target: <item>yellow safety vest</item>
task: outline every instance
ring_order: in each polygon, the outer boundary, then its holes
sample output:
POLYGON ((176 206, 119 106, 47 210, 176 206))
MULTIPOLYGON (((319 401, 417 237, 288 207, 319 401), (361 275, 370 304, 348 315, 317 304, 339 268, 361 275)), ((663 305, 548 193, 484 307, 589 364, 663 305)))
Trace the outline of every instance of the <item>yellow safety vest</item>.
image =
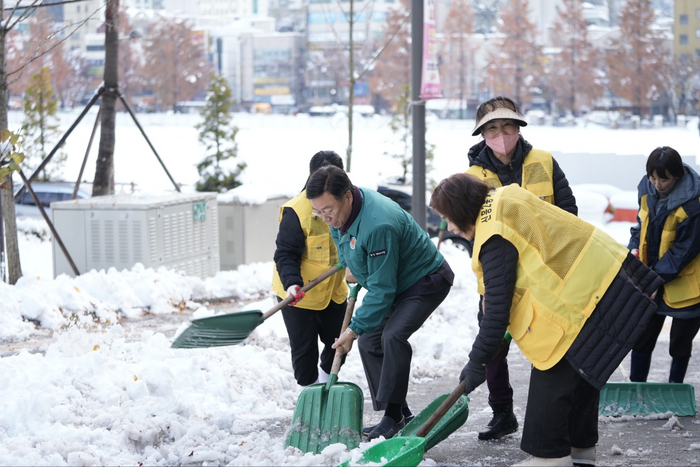
POLYGON ((481 247, 492 236, 499 235, 514 245, 519 253, 516 280, 508 330, 525 356, 540 370, 550 369, 564 356, 620 269, 628 253, 627 249, 601 230, 571 214, 548 203, 541 203, 536 196, 516 185, 495 189, 488 195, 477 220, 472 267, 476 275, 480 294, 484 294, 483 272, 479 257, 481 247))
MULTIPOLYGON (((311 202, 307 199, 304 191, 283 205, 280 210, 279 218, 281 222, 284 208, 292 208, 298 217, 305 237, 305 247, 303 251, 300 265, 302 278, 306 284, 320 275, 338 262, 336 246, 332 239, 329 227, 319 218, 311 214, 312 208, 311 202)), ((348 289, 343 273, 333 275, 307 292, 304 299, 297 305, 301 308, 313 310, 321 310, 327 307, 331 299, 336 303, 341 303, 347 299, 348 289)), ((274 267, 272 287, 277 296, 286 299, 287 293, 282 283, 275 265, 274 267)))
MULTIPOLYGON (((532 149, 523 161, 522 170, 522 187, 534 194, 536 196, 554 205, 553 170, 553 159, 551 153, 537 149, 532 149)), ((502 186, 497 174, 490 170, 477 165, 473 165, 465 173, 473 175, 495 188, 502 186)))
MULTIPOLYGON (((683 308, 700 303, 700 256, 698 256, 684 268, 676 279, 665 284, 663 298, 666 304, 672 308, 683 308)), ((681 205, 669 214, 664 225, 659 247, 659 259, 671 249, 675 242, 678 225, 689 217, 681 205)), ((638 215, 641 221, 639 249, 639 259, 648 265, 648 241, 647 234, 649 222, 649 214, 647 200, 648 194, 644 194, 640 201, 640 208, 638 215)))

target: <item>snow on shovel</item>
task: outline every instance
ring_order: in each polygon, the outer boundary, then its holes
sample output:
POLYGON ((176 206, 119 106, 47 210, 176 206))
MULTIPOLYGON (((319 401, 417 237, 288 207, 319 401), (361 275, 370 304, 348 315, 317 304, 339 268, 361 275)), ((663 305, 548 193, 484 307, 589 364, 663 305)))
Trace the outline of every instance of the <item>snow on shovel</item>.
MULTIPOLYGON (((328 382, 309 386, 300 394, 287 436, 285 446, 293 446, 304 452, 319 453, 330 444, 343 443, 349 450, 358 447, 361 439, 364 400, 362 391, 356 384, 348 382, 337 383, 338 373, 342 363, 342 350, 339 346, 336 351, 328 382)), ((348 298, 346 312, 342 326, 341 333, 345 331, 351 319, 360 288, 359 284, 352 287, 348 298)))
MULTIPOLYGON (((214 316, 193 320, 188 328, 172 342, 171 348, 199 348, 235 345, 246 339, 254 329, 275 313, 286 306, 294 300, 294 296, 289 296, 263 314, 261 310, 250 310, 214 316)), ((338 263, 302 287, 301 291, 306 292, 344 268, 343 263, 338 263)))
MULTIPOLYGON (((468 406, 469 398, 463 393, 467 382, 463 380, 449 395, 414 435, 395 437, 378 443, 363 451, 359 459, 351 459, 341 464, 340 467, 346 467, 350 465, 364 465, 368 464, 386 466, 418 466, 423 458, 426 448, 426 437, 430 435, 433 429, 450 410, 454 404, 468 406)), ((455 429, 459 428, 464 421, 456 425, 448 422, 448 427, 455 429)), ((450 433, 445 434, 445 430, 439 430, 445 437, 450 433)), ((457 407, 459 412, 461 407, 457 407)))

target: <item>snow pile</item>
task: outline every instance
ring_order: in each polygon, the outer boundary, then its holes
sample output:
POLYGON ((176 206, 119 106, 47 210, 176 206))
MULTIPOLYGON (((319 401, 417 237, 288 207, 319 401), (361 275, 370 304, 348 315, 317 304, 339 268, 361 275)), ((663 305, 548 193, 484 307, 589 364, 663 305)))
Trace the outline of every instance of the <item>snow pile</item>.
POLYGON ((222 271, 210 278, 202 279, 164 268, 154 269, 138 264, 129 270, 118 271, 112 267, 107 271, 91 271, 74 278, 62 274, 55 279, 38 276, 23 276, 14 287, 0 281, 0 290, 3 300, 0 310, 0 340, 13 341, 24 340, 30 337, 34 326, 26 321, 31 319, 43 328, 55 330, 77 323, 85 325, 94 321, 107 324, 117 322, 120 317, 138 317, 145 311, 154 314, 162 314, 180 311, 184 308, 195 308, 194 300, 209 300, 221 297, 231 297, 241 300, 257 299, 269 294, 272 274, 272 262, 241 266, 237 271, 222 271))
MULTIPOLYGON (((0 457, 2 465, 139 465, 190 465, 194 464, 261 465, 335 465, 357 455, 368 443, 350 452, 340 445, 328 446, 319 456, 284 447, 286 425, 279 420, 292 416, 300 391, 293 377, 287 337, 281 316, 274 315, 254 330, 248 340, 240 345, 199 349, 171 349, 171 340, 161 333, 146 331, 130 332, 116 322, 120 314, 137 315, 142 308, 165 313, 179 310, 178 306, 193 299, 213 299, 213 293, 252 296, 268 291, 273 263, 257 263, 202 280, 165 270, 154 271, 138 266, 128 271, 92 272, 75 279, 62 276, 55 280, 31 278, 14 287, 4 285, 0 292, 11 301, 3 300, 1 319, 7 319, 1 333, 30 335, 34 326, 21 320, 22 314, 29 313, 42 324, 60 329, 44 354, 24 351, 0 359, 0 394, 0 457), (68 309, 79 317, 72 321, 68 309)), ((444 376, 457 378, 477 329, 476 316, 478 294, 468 255, 447 244, 440 248, 457 275, 452 293, 412 338, 414 381, 444 376)), ((343 380, 356 382, 370 398, 358 352, 354 348, 340 372, 343 380)), ((247 305, 252 309, 271 307, 271 297, 247 305)), ((212 314, 206 307, 199 307, 198 314, 212 314)))

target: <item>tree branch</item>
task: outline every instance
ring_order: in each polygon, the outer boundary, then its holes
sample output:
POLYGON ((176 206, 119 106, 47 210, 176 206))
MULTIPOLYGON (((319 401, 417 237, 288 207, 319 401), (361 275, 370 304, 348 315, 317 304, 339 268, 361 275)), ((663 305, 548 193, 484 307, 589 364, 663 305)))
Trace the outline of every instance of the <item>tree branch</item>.
POLYGON ((49 48, 40 52, 41 48, 49 41, 73 25, 63 27, 52 33, 40 44, 36 47, 32 55, 21 67, 6 74, 8 78, 12 75, 19 73, 13 80, 8 81, 8 85, 12 84, 19 80, 23 75, 24 72, 29 64, 49 53, 55 48, 67 41, 78 29, 94 17, 104 6, 102 6, 96 10, 89 16, 86 19, 75 24, 75 28, 49 48))
POLYGON ((381 48, 370 59, 366 64, 363 69, 358 75, 356 79, 361 79, 371 68, 374 62, 378 59, 381 54, 398 34, 403 28, 410 18, 410 15, 406 14, 402 22, 398 25, 396 29, 391 36, 381 48))
POLYGON ((18 0, 12 8, 5 23, 9 25, 5 27, 5 30, 8 31, 14 28, 17 23, 25 19, 34 12, 34 9, 30 9, 35 6, 40 0, 35 0, 29 5, 25 7, 22 7, 23 9, 21 13, 17 19, 11 24, 12 18, 19 7, 21 2, 18 0))

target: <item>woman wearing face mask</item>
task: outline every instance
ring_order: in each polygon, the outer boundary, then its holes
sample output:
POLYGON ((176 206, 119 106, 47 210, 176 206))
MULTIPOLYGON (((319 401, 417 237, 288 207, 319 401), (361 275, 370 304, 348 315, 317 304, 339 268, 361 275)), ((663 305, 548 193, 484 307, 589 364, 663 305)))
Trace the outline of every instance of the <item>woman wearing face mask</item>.
MULTIPOLYGON (((484 139, 471 148, 468 154, 470 167, 466 173, 471 174, 495 188, 516 183, 541 199, 555 205, 568 212, 577 215, 576 201, 565 175, 550 153, 534 148, 520 134, 520 128, 527 125, 521 110, 517 103, 507 97, 499 96, 482 103, 476 111, 476 125, 473 131, 473 136, 481 135, 484 139)), ((487 383, 489 390, 489 403, 493 410, 493 417, 485 429, 479 432, 479 440, 498 439, 517 430, 518 423, 513 411, 513 391, 509 381, 507 358, 510 345, 504 345, 502 350, 487 367, 487 383)), ((481 298, 478 317, 480 322, 483 315, 483 297, 481 298)))
POLYGON ((669 383, 683 383, 691 354, 693 341, 700 327, 700 176, 690 167, 683 163, 679 152, 669 147, 660 147, 653 150, 647 160, 646 173, 638 187, 639 208, 637 225, 631 229, 631 237, 628 248, 664 280, 664 284, 655 297, 658 308, 642 337, 634 347, 631 357, 630 380, 637 382, 646 382, 650 366, 652 353, 666 317, 673 317, 670 334, 669 352, 672 358, 669 383))

